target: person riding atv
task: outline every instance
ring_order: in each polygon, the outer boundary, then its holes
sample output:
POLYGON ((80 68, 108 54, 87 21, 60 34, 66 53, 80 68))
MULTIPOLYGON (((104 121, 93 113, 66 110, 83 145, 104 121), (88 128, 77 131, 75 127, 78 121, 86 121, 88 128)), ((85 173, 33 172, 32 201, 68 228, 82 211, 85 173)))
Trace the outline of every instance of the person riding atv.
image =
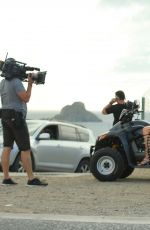
POLYGON ((143 128, 150 124, 146 121, 138 119, 133 119, 135 114, 139 115, 141 111, 139 111, 139 103, 136 101, 132 102, 128 101, 126 105, 126 109, 123 109, 120 117, 120 121, 113 126, 109 131, 99 136, 96 141, 95 146, 91 146, 91 152, 90 150, 91 157, 90 168, 91 172, 98 180, 103 181, 113 181, 120 178, 124 178, 129 177, 136 167, 144 168, 142 167, 150 167, 149 165, 138 166, 140 161, 141 162, 145 155, 144 150, 145 150, 143 132, 143 128))

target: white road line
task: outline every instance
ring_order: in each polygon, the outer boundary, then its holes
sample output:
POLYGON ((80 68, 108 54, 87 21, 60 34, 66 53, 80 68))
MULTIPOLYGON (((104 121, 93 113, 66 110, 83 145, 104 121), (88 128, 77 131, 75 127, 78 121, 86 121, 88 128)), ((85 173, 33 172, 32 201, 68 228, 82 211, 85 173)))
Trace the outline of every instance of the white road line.
MULTIPOLYGON (((90 173, 70 173, 62 172, 64 173, 58 172, 35 172, 34 174, 38 176, 38 175, 50 177, 79 177, 93 175, 90 173)), ((10 172, 11 177, 12 176, 23 177, 27 177, 27 174, 25 173, 14 173, 10 172)), ((3 173, 1 171, 0 173, 0 177, 3 177, 3 173)))
POLYGON ((148 217, 121 217, 117 216, 111 217, 107 216, 87 216, 69 215, 60 215, 42 214, 31 214, 15 213, 17 214, 11 213, 0 213, 0 218, 7 219, 17 219, 38 220, 57 221, 76 222, 82 222, 101 223, 109 223, 128 224, 150 224, 150 218, 148 217))

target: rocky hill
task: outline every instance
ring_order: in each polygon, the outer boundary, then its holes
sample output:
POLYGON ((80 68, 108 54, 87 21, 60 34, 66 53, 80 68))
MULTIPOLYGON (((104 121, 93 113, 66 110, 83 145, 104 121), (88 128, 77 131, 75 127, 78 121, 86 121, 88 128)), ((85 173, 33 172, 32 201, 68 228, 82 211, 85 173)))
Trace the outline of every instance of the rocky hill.
POLYGON ((67 121, 70 122, 99 122, 103 121, 96 116, 96 115, 91 112, 86 110, 84 104, 81 102, 75 102, 71 105, 68 105, 62 108, 62 109, 59 114, 55 115, 51 120, 67 121))

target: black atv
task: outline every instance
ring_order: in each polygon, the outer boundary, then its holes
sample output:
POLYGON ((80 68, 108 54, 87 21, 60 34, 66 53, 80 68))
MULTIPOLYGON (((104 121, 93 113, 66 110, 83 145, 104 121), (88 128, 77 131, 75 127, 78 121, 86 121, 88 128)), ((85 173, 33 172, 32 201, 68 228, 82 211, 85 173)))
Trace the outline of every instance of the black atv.
POLYGON ((149 123, 143 120, 138 119, 138 115, 140 114, 139 107, 139 103, 136 101, 132 102, 128 102, 126 109, 123 110, 120 116, 120 121, 111 128, 108 132, 101 135, 97 138, 95 146, 91 146, 91 152, 90 150, 91 158, 91 162, 90 164, 91 172, 98 180, 103 181, 113 181, 119 178, 125 178, 129 176, 133 172, 136 167, 150 167, 150 165, 146 166, 138 166, 138 162, 140 162, 144 157, 144 140, 142 132, 143 127, 149 125, 149 123), (137 115, 137 119, 135 119, 136 113, 137 115))

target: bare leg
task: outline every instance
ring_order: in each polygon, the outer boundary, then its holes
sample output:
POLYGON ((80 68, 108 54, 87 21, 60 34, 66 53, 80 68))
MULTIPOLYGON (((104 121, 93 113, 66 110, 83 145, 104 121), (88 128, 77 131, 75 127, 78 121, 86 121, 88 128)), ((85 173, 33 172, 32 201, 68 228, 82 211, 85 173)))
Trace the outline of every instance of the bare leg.
POLYGON ((144 143, 145 145, 145 154, 144 158, 140 164, 138 165, 145 165, 146 163, 150 163, 150 126, 147 126, 143 128, 144 143))
POLYGON ((10 178, 9 173, 9 160, 11 149, 10 147, 4 147, 1 158, 2 169, 4 174, 4 179, 6 179, 10 178))
POLYGON ((150 126, 147 126, 143 128, 143 132, 145 147, 145 157, 147 157, 148 159, 149 155, 148 156, 150 149, 150 126))
POLYGON ((32 165, 31 156, 30 150, 26 150, 28 151, 22 151, 21 154, 21 158, 23 165, 23 166, 27 173, 29 181, 30 179, 31 181, 34 177, 32 169, 32 165))

